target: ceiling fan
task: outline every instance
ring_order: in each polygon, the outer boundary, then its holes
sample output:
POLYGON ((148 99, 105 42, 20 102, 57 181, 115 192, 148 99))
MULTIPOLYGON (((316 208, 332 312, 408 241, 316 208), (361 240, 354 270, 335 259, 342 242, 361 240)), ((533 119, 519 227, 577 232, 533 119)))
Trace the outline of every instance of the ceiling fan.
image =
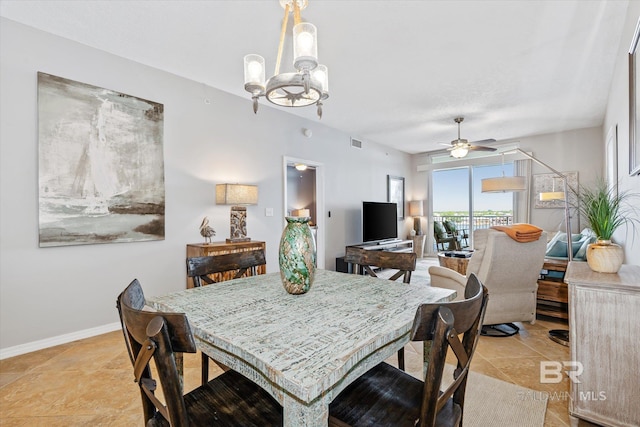
POLYGON ((466 156, 469 151, 496 151, 497 149, 492 147, 488 147, 476 144, 480 143, 484 143, 495 142, 495 139, 486 139, 472 142, 471 144, 467 139, 460 139, 460 123, 465 119, 462 117, 457 117, 453 120, 458 124, 458 138, 454 140, 449 144, 442 144, 445 145, 450 146, 447 150, 451 152, 451 156, 457 158, 462 158, 466 156))

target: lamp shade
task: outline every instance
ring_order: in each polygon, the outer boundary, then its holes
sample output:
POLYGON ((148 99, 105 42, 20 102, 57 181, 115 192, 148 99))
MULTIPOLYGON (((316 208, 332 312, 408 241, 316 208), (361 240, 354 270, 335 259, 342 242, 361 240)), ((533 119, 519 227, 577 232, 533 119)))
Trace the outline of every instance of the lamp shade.
POLYGON ((422 200, 419 200, 415 201, 410 201, 409 206, 409 216, 415 217, 419 217, 424 216, 423 206, 423 202, 422 200))
POLYGON ((310 217, 310 210, 308 209, 297 209, 292 212, 292 216, 297 217, 310 217))
POLYGON ((526 182, 525 177, 519 176, 510 177, 508 176, 504 176, 502 177, 490 178, 482 179, 481 184, 482 192, 503 192, 524 191, 526 188, 526 182))
POLYGON ((540 201, 542 201, 563 200, 565 200, 565 193, 563 192, 541 192, 539 196, 540 201))
POLYGON ((233 184, 216 184, 216 204, 229 205, 254 205, 258 203, 258 187, 255 185, 233 184))

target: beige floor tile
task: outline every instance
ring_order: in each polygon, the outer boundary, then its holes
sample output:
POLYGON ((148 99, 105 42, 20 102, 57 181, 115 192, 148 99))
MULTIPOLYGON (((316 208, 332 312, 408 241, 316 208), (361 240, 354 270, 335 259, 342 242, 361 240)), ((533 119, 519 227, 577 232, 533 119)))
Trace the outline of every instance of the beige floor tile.
POLYGON ((24 374, 20 373, 0 373, 0 388, 4 387, 6 385, 11 383, 19 378, 24 374))
POLYGON ((14 372, 24 373, 37 367, 69 348, 73 347, 76 343, 68 343, 65 344, 45 349, 33 352, 23 355, 0 360, 0 372, 3 373, 14 372))
MULTIPOLYGON (((133 381, 133 372, 121 331, 114 332, 0 361, 0 426, 41 426, 46 427, 69 426, 135 426, 143 424, 139 388, 133 381)), ((517 336, 506 338, 481 337, 472 365, 472 370, 501 380, 510 382, 538 391, 536 398, 549 398, 545 427, 569 426, 568 401, 561 394, 568 392, 568 380, 557 384, 540 384, 539 363, 543 360, 568 360, 569 349, 547 339, 548 329, 562 329, 567 324, 539 321, 532 325, 525 323, 517 336)), ((185 390, 190 390, 200 385, 201 360, 199 352, 184 356, 185 390)), ((418 377, 422 376, 422 344, 410 343, 405 349, 407 371, 418 377)), ((214 362, 210 361, 210 378, 222 372, 214 362)), ((388 359, 393 366, 397 366, 397 359, 395 355, 388 359)))

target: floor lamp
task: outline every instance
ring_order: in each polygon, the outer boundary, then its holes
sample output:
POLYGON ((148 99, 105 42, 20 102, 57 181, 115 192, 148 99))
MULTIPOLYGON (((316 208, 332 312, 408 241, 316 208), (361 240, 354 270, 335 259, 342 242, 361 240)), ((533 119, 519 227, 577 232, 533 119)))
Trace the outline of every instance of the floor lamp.
MULTIPOLYGON (((564 200, 565 204, 565 225, 567 237, 567 254, 569 263, 573 260, 573 254, 571 236, 569 196, 569 190, 575 192, 575 189, 570 188, 568 181, 568 177, 530 154, 518 148, 503 154, 509 154, 515 152, 519 153, 531 160, 553 172, 558 178, 562 179, 564 192, 556 192, 540 193, 541 200, 564 200)), ((554 329, 549 331, 549 338, 558 343, 567 346, 569 345, 569 330, 554 329)))

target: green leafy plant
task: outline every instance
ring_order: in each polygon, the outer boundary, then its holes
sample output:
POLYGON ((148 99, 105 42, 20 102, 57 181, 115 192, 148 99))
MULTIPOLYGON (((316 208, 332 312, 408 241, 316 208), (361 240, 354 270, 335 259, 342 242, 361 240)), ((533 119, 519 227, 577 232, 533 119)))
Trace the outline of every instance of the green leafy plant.
POLYGON ((635 225, 640 223, 640 215, 638 215, 637 200, 640 199, 640 194, 632 193, 628 191, 618 192, 616 188, 609 187, 604 179, 598 178, 592 186, 580 186, 580 192, 577 197, 579 201, 577 207, 579 213, 588 223, 590 227, 594 232, 599 240, 610 240, 615 231, 622 225, 630 225, 635 232, 635 225))

